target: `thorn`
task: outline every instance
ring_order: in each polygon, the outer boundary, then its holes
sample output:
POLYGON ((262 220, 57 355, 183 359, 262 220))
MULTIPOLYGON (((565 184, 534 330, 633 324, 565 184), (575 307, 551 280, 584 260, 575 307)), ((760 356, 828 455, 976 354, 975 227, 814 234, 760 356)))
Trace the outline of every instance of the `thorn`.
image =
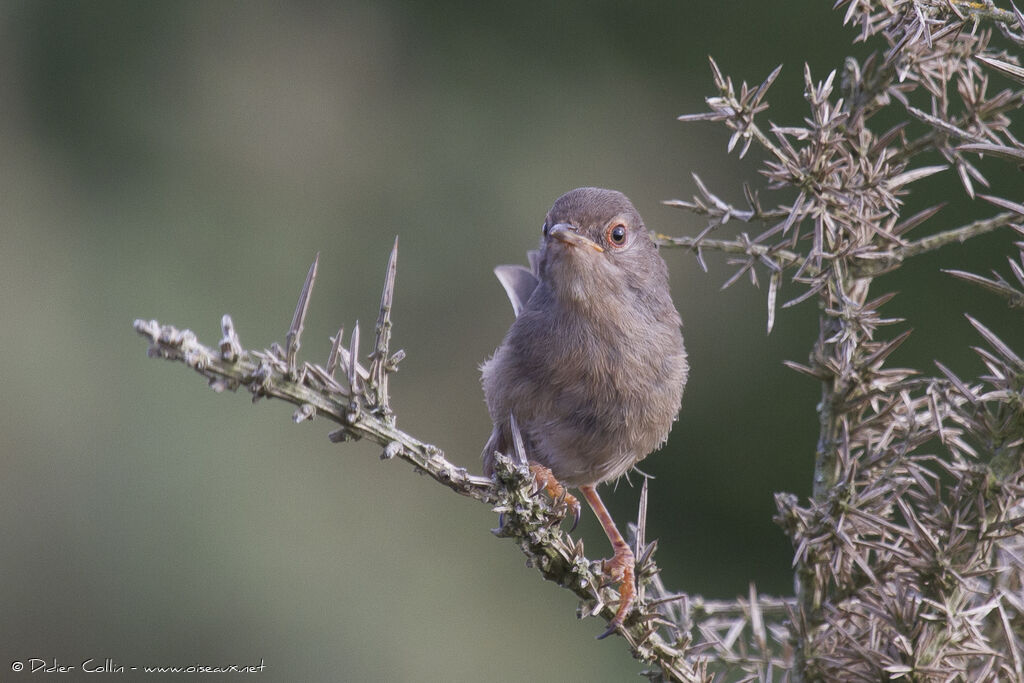
MULTIPOLYGON (((1024 215, 1024 204, 1014 202, 996 196, 986 195, 979 195, 980 198, 988 202, 1000 207, 1019 214, 1024 215)), ((1021 77, 1024 78, 1024 69, 1021 69, 1021 77)))
POLYGON ((638 622, 646 624, 657 624, 667 626, 671 626, 675 625, 674 623, 665 619, 664 616, 657 612, 649 612, 638 615, 636 619, 638 622))
POLYGON ((305 317, 307 313, 311 294, 317 271, 319 258, 318 251, 310 267, 294 312, 292 322, 286 337, 286 357, 288 377, 292 379, 296 379, 296 360, 298 351, 300 347, 300 338, 303 328, 305 317))
POLYGON ((782 271, 773 271, 770 276, 768 295, 768 308, 767 331, 769 335, 772 331, 774 326, 776 314, 776 307, 777 295, 782 278, 782 271))
POLYGON ((387 364, 392 325, 391 320, 391 313, 397 269, 398 236, 396 236, 388 261, 378 317, 375 329, 375 336, 374 350, 371 356, 370 375, 370 384, 374 391, 375 404, 387 414, 389 401, 387 387, 387 364))
POLYGON ((683 593, 678 594, 673 594, 664 596, 653 600, 647 603, 648 606, 656 606, 673 602, 685 602, 689 600, 689 594, 683 593))
MULTIPOLYGON (((312 365, 308 363, 304 363, 302 372, 310 379, 315 379, 317 384, 326 391, 332 394, 343 394, 347 396, 347 388, 342 387, 333 376, 327 374, 326 370, 322 367, 318 365, 312 365)), ((310 384, 311 388, 314 386, 310 384)))
POLYGON ((645 545, 646 527, 648 504, 648 477, 643 478, 639 501, 639 505, 635 538, 635 549, 638 554, 645 545))
POLYGON ((870 367, 876 363, 884 360, 907 340, 912 333, 914 329, 907 329, 895 338, 885 343, 876 351, 866 358, 865 363, 865 367, 870 367))
POLYGON ((645 631, 638 640, 638 644, 642 645, 647 643, 650 638, 657 632, 657 626, 652 626, 645 631))
POLYGON ((1013 80, 1024 83, 1024 68, 1004 61, 988 57, 977 55, 975 59, 984 63, 1005 76, 1013 80))
POLYGON ((351 403, 357 405, 358 388, 357 390, 358 374, 357 370, 358 366, 359 336, 359 324, 357 320, 350 336, 350 346, 348 351, 349 359, 348 357, 347 378, 349 386, 351 403))
POLYGON ((332 345, 327 362, 326 369, 327 374, 333 377, 340 357, 342 346, 341 347, 344 331, 344 326, 339 328, 335 337, 331 338, 332 345))
POLYGON ((743 182, 743 190, 744 196, 750 208, 755 214, 760 212, 760 208, 757 196, 750 186, 748 182, 743 182))
POLYGON ((233 321, 230 315, 226 314, 222 316, 221 326, 223 336, 219 345, 222 359, 232 363, 236 362, 241 355, 243 351, 236 331, 234 327, 233 321))
POLYGON ((528 467, 527 457, 525 451, 523 439, 514 415, 510 415, 510 429, 512 433, 513 441, 513 450, 518 465, 522 467, 528 467))
POLYGON ((964 315, 977 331, 1001 357, 1017 368, 1024 368, 1024 361, 1014 353, 1012 349, 990 330, 984 325, 968 314, 964 315))
POLYGON ((750 621, 753 633, 761 652, 767 652, 768 648, 766 628, 764 622, 755 584, 750 581, 748 600, 749 598, 750 621))
POLYGON ((404 349, 398 349, 388 360, 385 369, 388 372, 398 372, 398 365, 406 356, 404 349))
POLYGON ((804 365, 795 362, 793 361, 785 360, 781 363, 786 367, 800 373, 815 379, 823 381, 828 377, 827 373, 823 370, 814 369, 804 365))
POLYGON ((636 561, 637 566, 641 567, 649 561, 657 548, 658 543, 657 539, 648 544, 640 546, 638 549, 638 557, 636 561))

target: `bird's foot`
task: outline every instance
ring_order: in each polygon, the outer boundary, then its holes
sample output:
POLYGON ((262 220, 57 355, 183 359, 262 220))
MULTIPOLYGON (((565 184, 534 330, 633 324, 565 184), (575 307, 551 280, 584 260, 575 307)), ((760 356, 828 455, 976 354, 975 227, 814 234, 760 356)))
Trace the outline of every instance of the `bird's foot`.
POLYGON ((540 464, 531 463, 529 469, 534 478, 535 486, 538 491, 542 489, 546 491, 547 495, 554 501, 556 509, 562 512, 563 516, 570 512, 573 517, 573 523, 570 529, 570 533, 577 527, 581 514, 581 507, 578 499, 567 491, 565 487, 559 482, 550 469, 540 464))
POLYGON ((612 557, 602 562, 602 569, 608 584, 619 583, 619 604, 615 615, 609 623, 608 627, 597 639, 602 639, 618 631, 632 607, 636 599, 637 590, 635 580, 635 557, 629 546, 624 544, 614 546, 614 553, 612 557))

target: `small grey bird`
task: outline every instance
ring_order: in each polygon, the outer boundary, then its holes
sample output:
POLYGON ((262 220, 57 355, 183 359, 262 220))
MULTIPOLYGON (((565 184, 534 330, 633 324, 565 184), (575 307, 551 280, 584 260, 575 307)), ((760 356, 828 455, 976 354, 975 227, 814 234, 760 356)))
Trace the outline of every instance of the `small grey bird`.
MULTIPOLYGON (((517 317, 494 355, 482 365, 483 389, 494 428, 483 452, 485 474, 492 475, 494 452, 511 453, 513 442, 509 416, 515 416, 536 481, 555 497, 567 496, 562 485, 578 488, 590 504, 613 546, 614 555, 604 566, 612 582, 620 582, 618 610, 603 638, 619 629, 635 599, 634 557, 596 492, 597 484, 617 479, 664 442, 678 413, 688 370, 679 315, 670 297, 667 268, 633 204, 619 191, 580 187, 558 198, 544 220, 540 250, 528 252, 531 267, 499 265, 494 271, 510 297, 517 317)), ((579 503, 569 495, 565 499, 579 517, 579 503)))

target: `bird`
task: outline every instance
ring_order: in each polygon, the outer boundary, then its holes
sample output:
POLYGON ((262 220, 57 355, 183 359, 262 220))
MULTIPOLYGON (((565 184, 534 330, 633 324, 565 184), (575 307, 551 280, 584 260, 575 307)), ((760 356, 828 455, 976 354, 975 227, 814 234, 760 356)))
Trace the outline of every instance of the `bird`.
POLYGON ((664 443, 678 415, 689 369, 679 314, 671 298, 667 266, 632 202, 620 191, 582 186, 559 197, 545 216, 539 250, 528 252, 529 265, 499 265, 494 272, 508 295, 516 317, 496 352, 481 365, 482 385, 493 428, 482 454, 485 475, 493 476, 495 453, 511 453, 514 428, 518 428, 536 485, 557 500, 563 500, 579 519, 579 502, 566 488, 577 488, 589 504, 612 545, 613 555, 601 565, 609 584, 619 584, 619 604, 601 639, 620 630, 636 599, 635 557, 598 494, 597 485, 617 480, 664 443))

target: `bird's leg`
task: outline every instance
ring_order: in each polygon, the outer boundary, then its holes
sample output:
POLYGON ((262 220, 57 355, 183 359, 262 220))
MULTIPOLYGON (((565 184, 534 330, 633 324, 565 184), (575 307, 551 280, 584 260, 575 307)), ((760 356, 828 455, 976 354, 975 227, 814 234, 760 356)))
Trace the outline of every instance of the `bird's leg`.
POLYGON ((599 496, 595 486, 585 485, 579 487, 582 494, 588 501, 611 543, 613 550, 613 556, 604 562, 604 571, 611 581, 620 583, 619 590, 620 597, 617 611, 605 632, 598 636, 599 639, 604 638, 618 630, 622 625, 635 600, 637 591, 635 581, 635 558, 633 552, 619 531, 599 496))
POLYGON ((569 531, 572 532, 576 527, 579 521, 581 513, 581 507, 577 498, 571 494, 567 490, 557 479, 549 468, 536 463, 530 463, 529 468, 534 480, 537 490, 544 489, 552 500, 558 505, 565 505, 573 515, 573 524, 569 531))

